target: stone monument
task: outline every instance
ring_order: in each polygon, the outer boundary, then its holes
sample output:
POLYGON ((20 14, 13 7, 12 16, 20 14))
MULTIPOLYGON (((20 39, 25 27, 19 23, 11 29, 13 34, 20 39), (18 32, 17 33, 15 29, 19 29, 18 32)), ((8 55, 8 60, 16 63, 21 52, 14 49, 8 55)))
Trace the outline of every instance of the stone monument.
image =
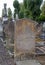
POLYGON ((3 22, 7 22, 8 21, 7 12, 7 7, 6 9, 7 4, 5 2, 4 4, 3 13, 2 11, 3 15, 2 13, 3 17, 2 15, 3 21, 3 22))

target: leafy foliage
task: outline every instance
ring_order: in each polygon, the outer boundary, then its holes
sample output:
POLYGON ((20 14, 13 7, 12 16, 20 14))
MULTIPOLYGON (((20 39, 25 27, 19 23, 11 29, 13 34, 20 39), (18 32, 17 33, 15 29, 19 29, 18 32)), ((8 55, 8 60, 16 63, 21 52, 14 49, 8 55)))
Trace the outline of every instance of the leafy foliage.
POLYGON ((41 13, 40 7, 43 1, 44 0, 23 0, 23 3, 19 4, 20 3, 16 0, 14 0, 13 5, 15 9, 14 12, 14 17, 17 12, 19 16, 19 18, 25 18, 23 17, 27 18, 30 18, 34 20, 38 20, 41 13))
MULTIPOLYGON (((39 16, 41 12, 40 7, 43 0, 24 0, 24 6, 26 10, 27 8, 28 12, 26 14, 29 12, 31 12, 32 16, 33 19, 36 20, 38 19, 38 15, 39 16)), ((30 14, 29 13, 29 15, 30 15, 30 14)))
POLYGON ((24 18, 24 12, 22 11, 19 12, 19 16, 20 20, 22 18, 24 18))
POLYGON ((44 3, 42 7, 42 14, 45 15, 45 0, 44 3))
POLYGON ((41 15, 39 17, 39 21, 43 22, 42 21, 44 22, 45 20, 45 1, 41 9, 41 15))
POLYGON ((18 14, 20 10, 20 5, 18 1, 16 0, 14 0, 13 5, 15 9, 14 12, 14 17, 16 13, 17 14, 18 14))
POLYGON ((12 12, 10 8, 8 8, 8 18, 9 20, 12 19, 12 12))

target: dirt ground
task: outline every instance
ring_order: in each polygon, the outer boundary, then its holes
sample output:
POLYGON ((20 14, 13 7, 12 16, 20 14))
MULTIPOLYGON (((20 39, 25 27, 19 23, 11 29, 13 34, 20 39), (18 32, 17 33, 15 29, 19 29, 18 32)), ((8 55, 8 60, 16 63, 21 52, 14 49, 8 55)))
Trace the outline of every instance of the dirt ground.
POLYGON ((45 65, 45 56, 39 56, 35 59, 39 59, 37 60, 43 65, 45 65))

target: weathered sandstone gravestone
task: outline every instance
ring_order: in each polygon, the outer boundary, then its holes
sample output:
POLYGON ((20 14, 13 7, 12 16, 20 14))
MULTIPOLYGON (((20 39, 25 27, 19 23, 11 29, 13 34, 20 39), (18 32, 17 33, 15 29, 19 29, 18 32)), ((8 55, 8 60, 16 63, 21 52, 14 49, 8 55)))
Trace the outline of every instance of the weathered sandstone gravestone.
POLYGON ((14 42, 15 45, 14 49, 15 53, 17 52, 19 55, 19 52, 24 53, 32 53, 33 50, 34 52, 35 46, 35 37, 36 27, 37 23, 31 20, 27 19, 22 19, 20 20, 16 20, 15 25, 15 32, 14 37, 15 35, 14 42))

